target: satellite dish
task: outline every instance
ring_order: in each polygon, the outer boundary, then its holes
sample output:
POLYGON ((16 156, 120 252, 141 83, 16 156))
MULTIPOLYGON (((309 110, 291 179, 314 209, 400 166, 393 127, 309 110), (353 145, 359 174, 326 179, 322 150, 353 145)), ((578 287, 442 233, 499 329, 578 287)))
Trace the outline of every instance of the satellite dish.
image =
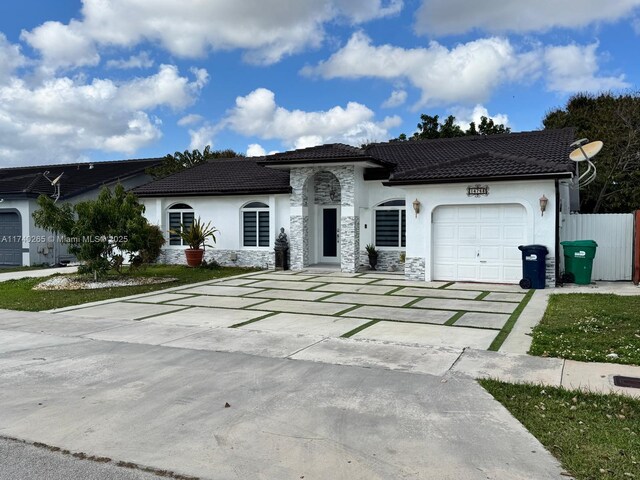
POLYGON ((64 174, 65 173, 61 173, 60 175, 53 180, 51 181, 51 185, 55 186, 56 185, 57 185, 60 180, 64 174))
MULTIPOLYGON (((591 183, 595 180, 597 173, 595 165, 591 161, 592 158, 600 152, 604 145, 602 141, 596 141, 590 142, 585 137, 571 144, 571 146, 577 147, 569 154, 569 158, 576 163, 587 161, 587 170, 579 176, 576 182, 578 187, 583 187, 591 183)), ((579 174, 578 166, 576 164, 576 172, 579 174)))
MULTIPOLYGON (((591 159, 600 152, 604 145, 602 141, 594 141, 584 145, 578 144, 578 148, 572 151, 569 156, 571 160, 575 162, 579 162, 591 159)), ((579 142, 574 142, 573 146, 579 142)))

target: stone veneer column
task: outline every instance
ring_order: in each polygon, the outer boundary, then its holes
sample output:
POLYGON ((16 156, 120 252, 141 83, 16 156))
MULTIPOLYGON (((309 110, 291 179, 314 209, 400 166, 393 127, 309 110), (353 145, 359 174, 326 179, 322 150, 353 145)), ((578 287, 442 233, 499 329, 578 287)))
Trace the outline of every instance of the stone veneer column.
POLYGON ((406 257, 405 264, 405 278, 410 280, 425 281, 425 259, 422 257, 406 257))
POLYGON ((357 271, 360 263, 359 244, 360 244, 359 237, 360 229, 359 216, 356 215, 355 186, 355 166, 343 166, 328 169, 337 177, 340 183, 341 193, 341 218, 340 227, 341 269, 343 272, 352 273, 357 271))
POLYGON ((289 237, 290 247, 290 268, 293 270, 301 270, 309 265, 309 222, 307 206, 308 200, 307 195, 307 181, 313 174, 313 169, 309 167, 302 167, 300 168, 292 168, 290 172, 290 183, 292 190, 290 197, 290 233, 289 237))

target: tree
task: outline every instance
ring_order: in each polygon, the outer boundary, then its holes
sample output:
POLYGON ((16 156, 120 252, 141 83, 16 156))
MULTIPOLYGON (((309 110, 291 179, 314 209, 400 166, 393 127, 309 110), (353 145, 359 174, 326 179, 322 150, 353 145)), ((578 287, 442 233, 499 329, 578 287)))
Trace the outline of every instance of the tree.
POLYGON ((169 154, 164 157, 163 161, 159 166, 149 168, 146 172, 156 180, 189 168, 215 158, 229 158, 244 157, 244 154, 236 152, 231 149, 219 150, 211 151, 210 147, 208 144, 201 153, 198 149, 191 151, 186 150, 183 152, 176 151, 173 155, 169 154))
POLYGON ((510 133, 510 128, 503 125, 505 124, 496 124, 492 119, 482 116, 481 121, 477 128, 475 122, 470 122, 468 130, 463 130, 461 126, 457 124, 455 116, 449 115, 441 124, 438 115, 433 116, 422 114, 420 117, 421 121, 417 126, 417 131, 410 137, 403 133, 395 140, 400 141, 459 137, 475 135, 490 135, 495 134, 510 133))
MULTIPOLYGON (((597 170, 596 180, 581 191, 581 211, 586 212, 594 212, 625 213, 640 208, 640 92, 615 95, 611 93, 601 93, 597 95, 582 93, 571 97, 565 106, 548 112, 543 120, 545 129, 572 127, 576 128, 576 138, 587 138, 592 141, 599 140, 604 141, 604 149, 592 160, 597 170)), ((579 166, 584 169, 584 165, 579 166)))
POLYGON ((123 186, 118 183, 113 192, 107 186, 101 190, 97 199, 80 202, 74 205, 68 204, 57 205, 49 196, 41 195, 37 201, 40 209, 33 213, 35 224, 40 227, 63 234, 69 243, 69 252, 75 255, 83 263, 79 269, 80 273, 93 273, 96 277, 105 273, 111 268, 119 269, 123 260, 121 252, 130 256, 129 261, 136 259, 137 263, 154 261, 165 241, 158 238, 159 227, 149 224, 144 215, 144 207, 131 192, 126 192, 123 186))

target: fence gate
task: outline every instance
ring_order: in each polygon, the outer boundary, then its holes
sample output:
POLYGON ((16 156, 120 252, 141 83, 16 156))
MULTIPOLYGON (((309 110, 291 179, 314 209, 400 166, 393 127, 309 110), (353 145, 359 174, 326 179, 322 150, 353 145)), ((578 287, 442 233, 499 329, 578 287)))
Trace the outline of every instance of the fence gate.
POLYGON ((598 246, 593 266, 592 280, 614 281, 623 280, 632 281, 633 268, 634 214, 573 214, 561 216, 560 241, 571 240, 593 240, 597 242, 598 246))

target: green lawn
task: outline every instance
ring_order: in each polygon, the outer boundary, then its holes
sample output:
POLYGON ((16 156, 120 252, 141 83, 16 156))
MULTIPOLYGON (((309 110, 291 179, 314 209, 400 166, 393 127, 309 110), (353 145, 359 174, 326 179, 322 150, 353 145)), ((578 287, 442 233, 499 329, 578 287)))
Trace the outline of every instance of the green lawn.
POLYGON ((223 267, 215 269, 195 268, 173 265, 154 265, 134 274, 138 276, 169 277, 177 278, 177 280, 169 283, 151 285, 119 287, 94 290, 69 290, 47 291, 33 291, 33 287, 44 280, 44 278, 28 278, 17 280, 12 280, 0 283, 0 309, 6 309, 30 311, 38 311, 59 308, 91 302, 155 291, 191 283, 194 283, 251 272, 255 270, 240 268, 227 268, 223 267))
POLYGON ((529 385, 517 385, 488 380, 480 380, 481 385, 486 389, 501 403, 550 451, 577 480, 629 480, 640 478, 640 400, 614 395, 607 395, 570 391, 558 388, 529 385))
POLYGON ((557 294, 551 296, 548 307, 540 324, 534 328, 532 345, 529 353, 534 355, 558 357, 580 361, 609 362, 640 365, 640 296, 619 296, 608 294, 557 294))

